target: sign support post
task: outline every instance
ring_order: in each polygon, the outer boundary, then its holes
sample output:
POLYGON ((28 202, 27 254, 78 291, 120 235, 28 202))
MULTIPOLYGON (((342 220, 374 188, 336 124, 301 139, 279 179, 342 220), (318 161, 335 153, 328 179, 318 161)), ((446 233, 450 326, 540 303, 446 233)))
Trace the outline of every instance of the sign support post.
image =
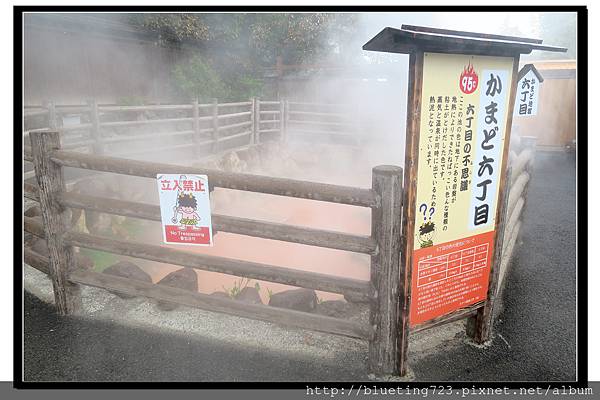
POLYGON ((407 131, 405 147, 405 155, 416 154, 416 158, 406 156, 402 216, 402 240, 400 270, 400 280, 404 282, 405 294, 404 309, 401 316, 402 330, 402 336, 400 366, 400 376, 405 376, 408 353, 409 319, 409 313, 411 300, 412 262, 412 253, 404 250, 414 246, 414 232, 415 208, 405 206, 415 203, 416 188, 417 181, 416 168, 418 160, 418 137, 421 109, 421 92, 423 76, 423 51, 418 51, 410 54, 409 63, 408 95, 407 108, 407 131))

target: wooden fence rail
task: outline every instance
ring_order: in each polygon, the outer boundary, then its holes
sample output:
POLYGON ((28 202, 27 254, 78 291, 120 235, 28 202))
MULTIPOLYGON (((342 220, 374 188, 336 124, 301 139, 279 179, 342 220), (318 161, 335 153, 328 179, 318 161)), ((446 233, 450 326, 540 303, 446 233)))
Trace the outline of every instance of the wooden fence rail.
MULTIPOLYGON (((205 255, 127 240, 119 240, 73 231, 60 219, 50 218, 55 227, 46 227, 46 221, 54 210, 76 208, 160 222, 160 211, 157 205, 90 196, 49 188, 26 183, 24 187, 25 196, 41 203, 45 219, 24 217, 24 230, 38 237, 56 236, 54 242, 49 241, 49 258, 25 247, 25 263, 53 277, 57 309, 64 314, 73 312, 78 303, 78 284, 94 286, 132 295, 140 295, 164 301, 250 318, 368 340, 369 344, 369 370, 378 374, 398 374, 402 369, 402 338, 409 333, 398 321, 409 305, 403 303, 404 279, 399 263, 401 238, 400 225, 402 191, 402 168, 383 166, 373 168, 373 184, 371 189, 365 189, 245 174, 238 174, 194 168, 191 172, 208 175, 211 186, 370 207, 372 211, 372 235, 366 236, 301 227, 216 214, 212 216, 214 230, 249 236, 362 253, 371 254, 371 276, 369 282, 265 264, 205 255), (260 305, 250 305, 227 299, 217 299, 203 294, 149 284, 78 269, 79 258, 77 254, 68 259, 72 247, 82 247, 186 267, 342 294, 370 304, 369 325, 301 312, 260 305)), ((64 166, 152 178, 158 173, 177 173, 191 168, 186 167, 78 153, 60 149, 57 144, 58 132, 34 132, 32 138, 39 136, 34 142, 53 144, 46 153, 37 152, 31 147, 25 147, 25 159, 34 161, 41 156, 56 169, 64 166)), ((511 182, 506 204, 506 220, 498 286, 496 296, 501 296, 503 281, 519 232, 533 155, 534 142, 523 138, 510 162, 511 182)), ((414 328, 413 333, 465 318, 471 318, 471 325, 482 302, 414 328)), ((45 177, 43 167, 37 180, 42 183, 45 177)), ((492 311, 498 315, 498 307, 492 311)))
MULTIPOLYGON (((28 130, 25 135, 25 145, 29 144, 28 132, 50 129, 61 132, 62 149, 84 149, 93 154, 141 155, 155 153, 153 149, 115 152, 110 149, 127 142, 127 148, 143 148, 144 142, 151 139, 169 140, 189 135, 185 142, 197 152, 198 148, 211 143, 213 152, 222 142, 225 149, 260 144, 266 136, 274 136, 283 141, 288 140, 290 131, 294 137, 307 137, 314 141, 315 135, 323 137, 358 138, 359 129, 347 106, 335 104, 289 102, 284 99, 277 101, 267 101, 253 98, 248 101, 220 103, 215 99, 212 103, 201 104, 196 101, 188 104, 129 106, 103 105, 92 99, 84 106, 69 105, 60 106, 50 102, 26 113, 25 118, 45 116, 48 122, 45 127, 28 130), (74 114, 81 116, 78 124, 61 126, 60 116, 74 114), (137 113, 138 117, 149 113, 166 113, 182 113, 186 115, 170 116, 159 115, 152 118, 132 119, 137 113), (176 130, 161 133, 161 127, 180 125, 176 130), (143 129, 129 133, 113 131, 124 128, 143 129)), ((187 147, 179 144, 168 149, 184 149, 187 147)))
POLYGON ((132 295, 139 295, 165 301, 249 318, 369 340, 369 369, 376 374, 397 374, 399 369, 396 355, 399 331, 395 322, 398 313, 403 307, 398 295, 400 280, 392 278, 399 276, 400 222, 403 173, 401 167, 383 166, 373 168, 373 187, 368 189, 246 174, 234 173, 125 159, 61 150, 58 132, 31 132, 32 146, 26 149, 25 158, 33 159, 38 185, 27 184, 25 188, 26 196, 40 201, 43 219, 25 217, 23 230, 48 241, 49 257, 26 248, 25 262, 50 275, 54 283, 55 303, 60 314, 71 314, 80 302, 79 285, 90 285, 132 295), (213 215, 213 227, 218 231, 368 254, 372 256, 371 279, 366 281, 223 257, 212 256, 129 240, 120 240, 74 231, 62 216, 67 209, 76 208, 157 221, 161 220, 159 207, 155 205, 83 195, 67 191, 62 181, 55 181, 64 166, 137 176, 155 179, 157 173, 185 172, 209 175, 210 186, 353 205, 371 208, 373 232, 368 236, 308 228, 222 215, 213 215), (82 269, 73 250, 77 246, 138 258, 231 275, 342 294, 359 301, 370 302, 371 318, 369 323, 354 322, 297 311, 216 298, 208 295, 115 277, 82 269))
MULTIPOLYGON (((527 202, 527 191, 534 160, 535 148, 537 139, 534 137, 523 136, 516 141, 518 144, 515 149, 515 155, 510 165, 509 188, 506 215, 506 221, 504 231, 504 236, 497 292, 497 297, 501 298, 505 284, 504 280, 512 257, 522 221, 523 211, 527 202)), ((497 316, 501 307, 497 307, 494 311, 497 316)))
MULTIPOLYGON (((379 375, 396 374, 405 370, 403 362, 408 329, 405 324, 408 306, 405 302, 406 281, 401 264, 402 168, 390 166, 374 167, 371 188, 361 188, 247 174, 81 153, 64 149, 60 144, 59 132, 31 131, 31 144, 24 147, 24 160, 34 162, 38 185, 25 182, 24 196, 41 204, 42 218, 24 217, 24 231, 47 240, 49 254, 41 255, 26 247, 24 253, 25 262, 52 277, 57 310, 64 315, 74 312, 80 302, 79 285, 95 286, 126 294, 137 295, 223 313, 368 340, 369 344, 368 370, 379 375), (207 175, 212 189, 216 187, 336 203, 371 208, 372 230, 369 236, 302 227, 217 214, 212 215, 214 233, 222 232, 367 254, 372 257, 369 282, 266 264, 206 255, 128 240, 119 240, 74 231, 65 218, 64 209, 80 209, 160 222, 160 210, 157 205, 85 195, 67 191, 61 177, 63 167, 93 170, 155 179, 157 173, 194 173, 207 175), (360 323, 268 306, 247 304, 232 300, 110 276, 81 269, 74 246, 197 269, 341 294, 370 304, 369 324, 360 323)), ((260 141, 261 134, 277 130, 284 136, 290 122, 285 111, 295 103, 254 100, 228 104, 193 105, 194 117, 183 122, 194 122, 192 130, 182 131, 196 137, 195 145, 212 144, 235 137, 247 136, 253 141, 260 141), (219 108, 231 109, 235 127, 220 124, 219 108), (198 140, 201 118, 209 118, 213 125, 206 129, 212 138, 198 140), (243 132, 220 136, 222 130, 247 127, 243 132), (261 122, 280 124, 278 129, 261 129, 261 122), (259 121, 253 116, 279 116, 279 120, 259 121), (211 116, 201 117, 199 110, 205 108, 211 116), (251 120, 239 122, 234 120, 247 117, 251 120), (248 107, 251 111, 239 111, 239 107, 248 107)), ((504 203, 503 241, 495 298, 501 297, 506 275, 521 225, 534 155, 535 139, 524 137, 513 141, 516 145, 509 161, 509 188, 504 203)), ((472 326, 482 302, 413 328, 413 333, 468 317, 472 326)), ((493 302, 492 312, 496 317, 499 309, 493 302)), ((120 107, 116 111, 140 111, 120 107)))

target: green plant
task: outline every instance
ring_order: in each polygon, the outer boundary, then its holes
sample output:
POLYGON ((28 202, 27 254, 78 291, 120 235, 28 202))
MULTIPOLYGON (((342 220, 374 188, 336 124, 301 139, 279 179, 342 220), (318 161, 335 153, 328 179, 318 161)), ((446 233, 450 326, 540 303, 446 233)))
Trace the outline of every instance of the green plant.
POLYGON ((125 106, 133 106, 144 105, 145 103, 145 99, 139 96, 131 95, 133 96, 126 96, 117 98, 116 102, 118 105, 125 106))
MULTIPOLYGON (((251 280, 252 279, 246 278, 241 278, 238 280, 234 281, 233 287, 229 289, 227 289, 224 285, 223 288, 226 293, 227 293, 230 298, 235 299, 241 292, 244 288, 248 286, 251 280)), ((258 283, 254 286, 258 285, 258 283)))
POLYGON ((81 248, 79 253, 88 257, 93 261, 94 265, 94 270, 97 272, 101 272, 118 261, 118 258, 113 254, 101 251, 81 248))
POLYGON ((222 95, 225 91, 225 87, 219 75, 209 62, 197 55, 195 55, 187 60, 176 65, 172 72, 173 81, 180 92, 189 99, 193 99, 197 98, 201 101, 208 101, 213 98, 222 98, 222 95))
POLYGON ((271 289, 267 288, 267 293, 269 300, 270 300, 273 294, 273 291, 271 289))

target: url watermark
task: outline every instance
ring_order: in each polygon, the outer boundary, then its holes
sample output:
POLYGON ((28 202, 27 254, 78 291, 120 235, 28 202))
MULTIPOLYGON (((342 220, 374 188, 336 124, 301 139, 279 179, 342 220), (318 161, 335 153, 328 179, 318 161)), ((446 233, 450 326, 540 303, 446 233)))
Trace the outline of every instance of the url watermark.
POLYGON ((591 387, 584 388, 568 386, 557 386, 522 388, 517 389, 505 387, 499 388, 484 388, 476 387, 455 389, 451 386, 405 387, 381 387, 374 385, 361 385, 346 387, 314 387, 306 386, 306 396, 324 396, 332 398, 339 396, 356 397, 360 395, 367 396, 413 396, 425 398, 431 396, 457 395, 463 398, 471 396, 494 395, 527 395, 550 396, 589 395, 593 395, 593 391, 591 387))

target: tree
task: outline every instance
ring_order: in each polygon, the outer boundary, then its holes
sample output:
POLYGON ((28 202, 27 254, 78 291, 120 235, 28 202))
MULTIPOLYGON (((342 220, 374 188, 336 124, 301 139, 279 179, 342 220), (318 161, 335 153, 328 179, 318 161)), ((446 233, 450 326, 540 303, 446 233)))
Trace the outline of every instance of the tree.
POLYGON ((152 32, 158 35, 160 45, 186 48, 199 55, 184 61, 173 70, 175 84, 188 95, 204 91, 202 97, 219 89, 219 98, 240 98, 260 94, 261 82, 265 68, 273 66, 279 56, 287 64, 312 63, 324 57, 331 59, 333 54, 341 59, 345 54, 343 45, 356 31, 358 14, 308 13, 233 13, 229 14, 209 13, 174 14, 131 14, 129 21, 137 30, 147 33, 152 32))
POLYGON ((199 56, 196 55, 182 63, 177 64, 173 70, 173 78, 176 85, 180 90, 188 99, 195 99, 207 101, 212 98, 221 97, 224 90, 224 86, 217 72, 199 56))

